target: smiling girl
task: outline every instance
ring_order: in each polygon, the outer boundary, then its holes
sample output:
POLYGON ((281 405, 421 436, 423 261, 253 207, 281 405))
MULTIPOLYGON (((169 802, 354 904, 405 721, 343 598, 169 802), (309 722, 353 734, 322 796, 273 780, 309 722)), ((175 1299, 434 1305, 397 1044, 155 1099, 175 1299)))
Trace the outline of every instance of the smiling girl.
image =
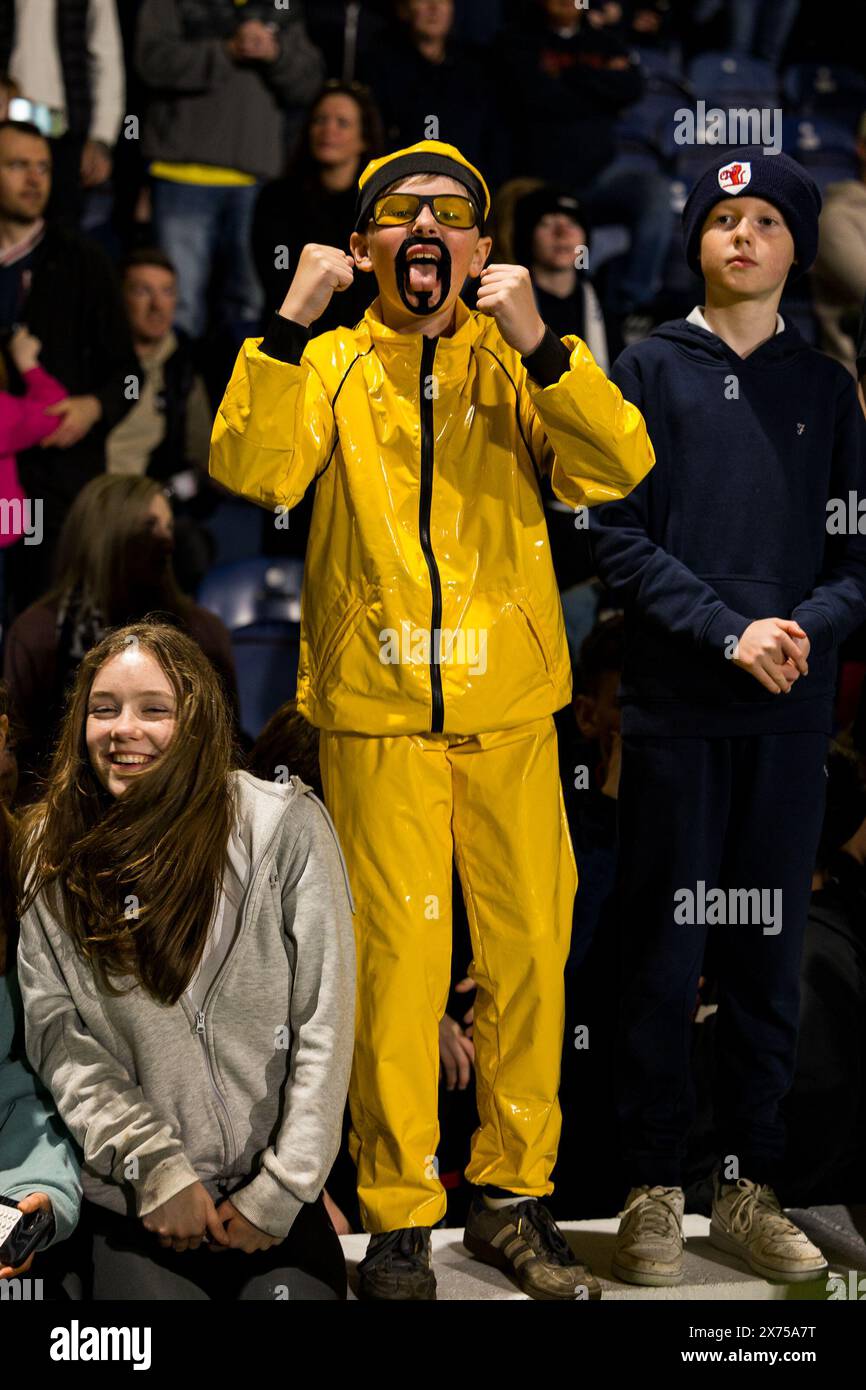
POLYGON ((71 692, 44 799, 25 814, 17 841, 21 934, 19 968, 26 1013, 28 1053, 84 1152, 85 1209, 94 1232, 94 1298, 332 1298, 345 1296, 345 1266, 319 1195, 338 1147, 352 1051, 354 964, 349 891, 342 858, 327 812, 296 777, 277 785, 234 770, 230 718, 217 676, 196 644, 172 626, 143 622, 113 631, 83 658, 71 692))

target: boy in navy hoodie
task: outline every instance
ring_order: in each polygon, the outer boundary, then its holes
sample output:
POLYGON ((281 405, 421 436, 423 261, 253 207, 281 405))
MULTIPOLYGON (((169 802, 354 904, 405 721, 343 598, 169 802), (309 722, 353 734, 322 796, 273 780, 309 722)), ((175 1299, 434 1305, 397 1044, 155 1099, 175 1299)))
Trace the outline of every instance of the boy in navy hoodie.
POLYGON ((592 512, 590 526, 598 572, 626 609, 619 817, 623 976, 619 1113, 630 1191, 622 1215, 613 1270, 624 1281, 654 1286, 682 1279, 682 1161, 694 1109, 689 1063, 690 1024, 709 926, 715 926, 719 982, 715 1106, 721 1162, 715 1177, 710 1240, 771 1281, 815 1279, 827 1269, 821 1252, 784 1216, 771 1185, 785 1146, 779 1106, 792 1081, 797 1038, 800 961, 824 802, 825 758, 831 728, 838 645, 866 619, 866 537, 858 534, 856 498, 866 496, 866 431, 852 380, 838 364, 812 349, 777 312, 786 279, 807 271, 816 250, 821 197, 808 175, 789 157, 745 149, 718 160, 697 182, 682 213, 687 260, 706 281, 706 304, 622 353, 610 375, 625 396, 642 410, 657 454, 657 466, 629 496, 592 512))

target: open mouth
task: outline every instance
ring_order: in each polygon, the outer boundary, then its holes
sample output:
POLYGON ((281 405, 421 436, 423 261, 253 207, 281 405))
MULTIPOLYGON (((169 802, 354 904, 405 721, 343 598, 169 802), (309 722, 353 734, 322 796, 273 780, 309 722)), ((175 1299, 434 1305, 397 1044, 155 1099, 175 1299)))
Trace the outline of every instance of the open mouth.
POLYGON ((396 271, 402 278, 403 299, 413 308, 431 312, 439 306, 443 299, 443 255, 441 246, 437 244, 426 245, 416 242, 401 253, 396 271))
POLYGON ((119 769, 137 770, 152 763, 157 755, 134 753, 110 753, 108 757, 112 767, 119 769))

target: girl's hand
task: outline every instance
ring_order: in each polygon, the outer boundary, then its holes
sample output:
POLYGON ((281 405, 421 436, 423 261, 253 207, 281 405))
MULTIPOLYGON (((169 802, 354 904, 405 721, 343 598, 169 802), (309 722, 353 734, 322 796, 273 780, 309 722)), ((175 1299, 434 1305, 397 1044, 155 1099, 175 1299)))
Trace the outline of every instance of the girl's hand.
MULTIPOLYGON (((53 1209, 51 1201, 47 1194, 40 1192, 32 1192, 17 1203, 18 1209, 25 1214, 31 1214, 41 1209, 51 1213, 53 1209)), ((0 1267, 0 1279, 11 1278, 16 1278, 28 1272, 37 1252, 33 1252, 21 1266, 14 1268, 8 1266, 0 1267)))
POLYGON ((182 1252, 188 1249, 198 1249, 207 1232, 219 1246, 226 1246, 230 1243, 219 1218, 214 1204, 202 1183, 195 1181, 142 1218, 144 1227, 158 1236, 160 1245, 164 1248, 182 1252))
POLYGON ((216 1212, 217 1218, 222 1222, 228 1246, 250 1254, 259 1251, 267 1250, 281 1243, 284 1237, 273 1237, 251 1223, 226 1199, 220 1205, 216 1212))
POLYGON ((42 346, 41 341, 36 337, 24 326, 18 326, 9 339, 9 352, 19 372, 23 374, 37 365, 42 346))

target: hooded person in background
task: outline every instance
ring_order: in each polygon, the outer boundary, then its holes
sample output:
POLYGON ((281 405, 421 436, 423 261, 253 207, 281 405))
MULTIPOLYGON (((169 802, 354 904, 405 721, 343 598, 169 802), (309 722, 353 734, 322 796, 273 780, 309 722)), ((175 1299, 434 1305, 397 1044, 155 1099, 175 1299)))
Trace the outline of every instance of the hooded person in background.
POLYGON ((307 245, 282 307, 262 339, 246 341, 214 424, 210 468, 218 482, 270 508, 294 506, 317 478, 304 593, 297 707, 321 732, 320 758, 326 799, 346 851, 354 894, 359 970, 356 1042, 350 1098, 361 1213, 372 1240, 359 1270, 362 1298, 434 1299, 429 1236, 447 1208, 437 1169, 438 1033, 450 986, 452 864, 456 861, 469 916, 477 991, 474 1032, 479 1119, 466 1176, 477 1188, 463 1236, 472 1254, 506 1269, 533 1298, 599 1297, 600 1287, 574 1256, 545 1206, 560 1130, 558 1090, 564 1007, 563 969, 568 950, 576 876, 559 781, 553 712, 569 701, 570 665, 540 491, 542 476, 573 506, 626 494, 653 464, 653 454, 640 413, 624 402, 578 337, 560 340, 539 315, 525 267, 485 264, 492 242, 482 232, 491 201, 483 178, 454 145, 427 139, 369 163, 361 176, 351 255, 336 246, 307 245), (372 270, 381 291, 357 326, 307 338, 333 293, 372 270), (458 297, 467 275, 481 280, 476 313, 458 297))
POLYGON ((543 319, 560 336, 571 333, 585 341, 596 362, 607 372, 609 365, 607 334, 600 304, 589 275, 588 217, 579 200, 567 190, 551 186, 542 186, 519 199, 514 210, 513 243, 516 262, 529 268, 539 312, 543 319))

